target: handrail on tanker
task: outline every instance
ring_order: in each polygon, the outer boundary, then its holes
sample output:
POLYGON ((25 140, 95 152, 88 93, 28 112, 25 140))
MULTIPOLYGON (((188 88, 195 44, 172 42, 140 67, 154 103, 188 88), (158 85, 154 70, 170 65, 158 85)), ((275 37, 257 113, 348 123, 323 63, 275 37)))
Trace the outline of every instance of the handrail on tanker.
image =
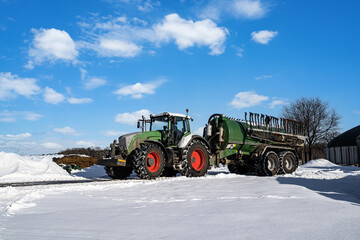
MULTIPOLYGON (((242 120, 230 117, 226 117, 232 120, 242 122, 246 124, 248 128, 253 129, 253 128, 261 130, 266 130, 271 132, 288 133, 286 134, 300 135, 305 136, 305 129, 303 123, 295 120, 283 118, 279 118, 272 116, 250 112, 249 113, 245 112, 245 120, 242 120)), ((212 119, 216 116, 220 118, 226 115, 216 113, 210 116, 208 123, 209 124, 212 119)))
POLYGON ((249 122, 247 118, 248 113, 245 113, 245 122, 250 129, 254 128, 271 131, 289 133, 287 134, 301 135, 305 135, 304 127, 302 122, 284 118, 279 118, 272 116, 261 114, 249 112, 249 122))

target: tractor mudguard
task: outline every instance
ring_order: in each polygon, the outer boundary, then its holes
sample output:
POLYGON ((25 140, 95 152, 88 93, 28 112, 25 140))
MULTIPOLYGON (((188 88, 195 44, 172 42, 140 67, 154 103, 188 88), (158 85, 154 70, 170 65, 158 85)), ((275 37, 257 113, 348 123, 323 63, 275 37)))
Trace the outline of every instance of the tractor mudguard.
POLYGON ((193 140, 197 139, 205 143, 208 148, 210 149, 209 143, 202 137, 198 135, 192 134, 190 134, 186 136, 181 139, 178 145, 179 148, 184 148, 190 144, 193 140))
POLYGON ((165 155, 165 158, 168 159, 168 154, 165 147, 161 142, 153 140, 146 140, 143 142, 148 143, 152 143, 156 144, 160 146, 165 155))

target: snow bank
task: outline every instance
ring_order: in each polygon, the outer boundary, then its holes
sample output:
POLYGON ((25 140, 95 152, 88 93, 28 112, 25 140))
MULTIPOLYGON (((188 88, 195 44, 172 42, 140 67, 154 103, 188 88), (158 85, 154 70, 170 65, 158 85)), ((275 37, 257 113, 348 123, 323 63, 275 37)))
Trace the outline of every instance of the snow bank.
POLYGON ((312 160, 305 164, 298 167, 298 169, 293 173, 284 175, 284 177, 296 177, 306 179, 328 179, 326 180, 334 179, 338 179, 347 177, 352 176, 356 176, 358 179, 360 175, 360 168, 353 166, 345 166, 337 165, 325 159, 319 159, 315 160, 312 160))
POLYGON ((318 159, 316 160, 312 160, 307 163, 301 166, 304 167, 337 167, 339 166, 325 159, 318 159))
POLYGON ((22 156, 12 153, 0 152, 0 182, 12 182, 35 181, 55 180, 74 179, 68 173, 51 160, 55 155, 39 156, 22 156))

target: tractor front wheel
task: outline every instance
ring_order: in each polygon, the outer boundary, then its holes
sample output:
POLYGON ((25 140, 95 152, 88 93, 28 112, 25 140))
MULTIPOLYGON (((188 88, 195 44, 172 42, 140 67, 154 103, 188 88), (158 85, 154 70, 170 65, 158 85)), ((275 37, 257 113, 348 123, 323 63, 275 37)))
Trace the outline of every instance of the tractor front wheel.
POLYGON ((142 179, 153 179, 159 177, 163 173, 165 164, 165 159, 164 154, 162 150, 158 145, 154 144, 143 144, 134 151, 136 151, 133 157, 133 162, 134 170, 138 177, 142 179))

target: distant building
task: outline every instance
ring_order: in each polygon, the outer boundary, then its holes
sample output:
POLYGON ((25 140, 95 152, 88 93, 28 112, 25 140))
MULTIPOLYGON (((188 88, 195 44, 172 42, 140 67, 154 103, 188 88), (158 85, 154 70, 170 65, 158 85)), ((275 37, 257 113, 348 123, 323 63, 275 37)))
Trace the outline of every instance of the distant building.
POLYGON ((360 164, 360 125, 353 128, 341 134, 330 141, 325 148, 325 158, 336 164, 343 165, 349 165, 360 164))

